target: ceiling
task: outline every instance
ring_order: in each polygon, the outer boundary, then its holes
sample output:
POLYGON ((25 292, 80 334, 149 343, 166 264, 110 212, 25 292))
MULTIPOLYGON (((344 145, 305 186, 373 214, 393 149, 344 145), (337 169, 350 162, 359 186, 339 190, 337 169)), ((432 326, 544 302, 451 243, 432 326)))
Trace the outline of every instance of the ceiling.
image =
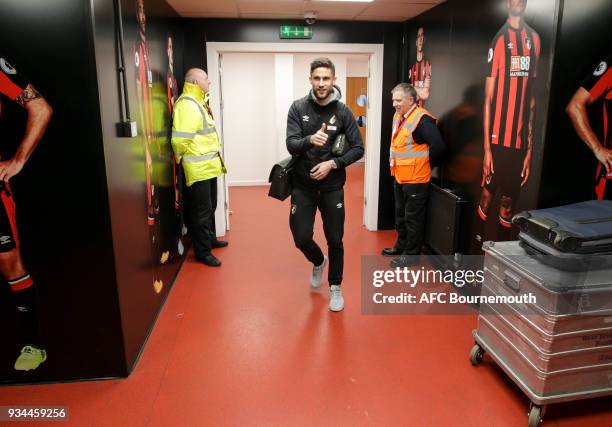
POLYGON ((213 18, 273 19, 303 19, 306 11, 314 11, 318 12, 318 20, 390 21, 400 22, 412 18, 446 0, 375 0, 369 3, 363 2, 291 0, 166 0, 176 11, 180 15, 184 17, 213 18))

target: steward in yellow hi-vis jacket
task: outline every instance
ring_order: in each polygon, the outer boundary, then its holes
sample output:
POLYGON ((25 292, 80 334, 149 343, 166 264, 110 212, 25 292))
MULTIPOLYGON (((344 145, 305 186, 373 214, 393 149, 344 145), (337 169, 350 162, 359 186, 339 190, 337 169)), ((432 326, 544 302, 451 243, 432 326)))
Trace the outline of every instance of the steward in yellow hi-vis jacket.
POLYGON ((189 196, 190 228, 194 244, 195 258, 208 266, 220 266, 221 262, 211 253, 211 249, 227 246, 227 242, 216 240, 214 216, 217 203, 217 177, 227 172, 220 153, 221 147, 212 112, 208 104, 210 82, 206 73, 200 69, 189 69, 185 77, 185 82, 182 94, 175 103, 173 113, 172 146, 177 163, 182 163, 186 178, 189 196))
POLYGON ((395 220, 398 237, 394 247, 383 249, 382 254, 386 256, 400 256, 391 262, 392 268, 408 266, 416 260, 409 255, 419 255, 423 239, 428 195, 431 176, 431 160, 437 161, 444 149, 444 143, 436 125, 436 119, 426 110, 418 105, 417 93, 414 87, 402 82, 392 90, 393 104, 396 111, 393 123, 393 134, 390 149, 390 164, 391 174, 394 178, 395 220))

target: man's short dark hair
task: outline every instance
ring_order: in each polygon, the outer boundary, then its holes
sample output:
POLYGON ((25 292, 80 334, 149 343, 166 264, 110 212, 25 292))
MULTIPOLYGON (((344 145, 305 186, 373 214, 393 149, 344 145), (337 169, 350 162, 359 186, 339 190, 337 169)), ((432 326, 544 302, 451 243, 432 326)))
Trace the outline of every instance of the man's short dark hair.
POLYGON ((321 58, 317 58, 311 62, 310 67, 310 73, 312 74, 313 71, 318 68, 326 68, 331 69, 333 75, 335 75, 335 67, 332 61, 328 58, 324 57, 319 57, 321 58))
POLYGON ((392 94, 399 91, 402 92, 404 96, 413 97, 416 101, 417 97, 417 93, 416 90, 411 84, 407 83, 401 83, 399 84, 393 88, 391 92, 392 94))

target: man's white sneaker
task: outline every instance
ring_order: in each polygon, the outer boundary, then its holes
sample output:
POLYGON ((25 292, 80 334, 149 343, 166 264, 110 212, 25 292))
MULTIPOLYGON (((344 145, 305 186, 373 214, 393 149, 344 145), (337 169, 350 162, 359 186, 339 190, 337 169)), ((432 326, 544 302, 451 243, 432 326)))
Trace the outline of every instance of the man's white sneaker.
POLYGON ((335 312, 342 311, 344 307, 344 300, 341 289, 340 285, 331 285, 330 288, 330 298, 329 309, 335 312))
POLYGON ((313 266, 313 268, 310 279, 310 284, 311 288, 316 289, 320 287, 323 281, 323 273, 324 269, 328 262, 328 257, 324 255, 324 262, 319 266, 313 266))

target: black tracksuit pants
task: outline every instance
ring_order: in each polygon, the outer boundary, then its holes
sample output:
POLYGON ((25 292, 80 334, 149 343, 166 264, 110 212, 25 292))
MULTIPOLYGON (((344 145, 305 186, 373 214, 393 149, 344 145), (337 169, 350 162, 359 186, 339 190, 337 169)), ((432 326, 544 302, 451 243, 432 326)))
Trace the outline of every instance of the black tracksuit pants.
POLYGON ((194 246, 194 251, 196 259, 201 259, 211 254, 212 244, 212 240, 216 238, 215 221, 214 215, 217 205, 217 177, 207 180, 195 182, 188 188, 189 192, 189 202, 190 222, 189 226, 194 246))
POLYGON ((398 235, 398 239, 395 247, 401 250, 403 254, 410 255, 415 255, 420 253, 424 235, 427 203, 429 191, 429 183, 415 184, 400 184, 394 181, 395 215, 395 224, 398 235))
POLYGON ((309 261, 317 266, 323 264, 324 258, 322 250, 313 239, 313 229, 317 208, 321 213, 325 237, 327 241, 329 262, 328 279, 329 285, 340 285, 342 281, 344 252, 342 239, 343 238, 345 214, 343 189, 326 192, 310 192, 305 190, 293 188, 291 198, 290 226, 296 247, 300 249, 309 261))

